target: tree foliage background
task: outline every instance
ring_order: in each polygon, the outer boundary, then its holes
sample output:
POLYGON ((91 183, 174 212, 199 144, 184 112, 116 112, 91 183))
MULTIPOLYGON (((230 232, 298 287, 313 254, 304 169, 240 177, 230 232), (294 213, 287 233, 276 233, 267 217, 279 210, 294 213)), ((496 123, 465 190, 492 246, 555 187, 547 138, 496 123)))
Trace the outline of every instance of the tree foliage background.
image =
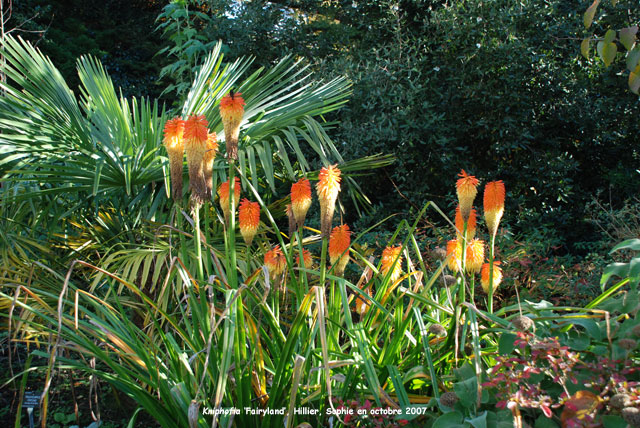
MULTIPOLYGON (((159 94, 167 85, 173 90, 163 96, 170 102, 180 97, 179 82, 188 81, 202 54, 219 38, 228 57, 256 56, 255 67, 271 64, 286 54, 302 58, 315 70, 328 78, 344 74, 354 82, 351 103, 327 119, 341 121, 332 133, 347 159, 382 152, 396 154, 398 161, 384 172, 366 180, 366 190, 375 206, 369 221, 391 213, 408 211, 430 199, 443 204, 452 200, 450 184, 462 167, 485 180, 502 178, 508 186, 508 222, 516 232, 537 237, 563 251, 583 252, 599 237, 584 209, 594 198, 604 198, 615 208, 635 196, 639 157, 636 141, 640 125, 638 97, 630 93, 615 67, 605 68, 601 61, 581 58, 582 16, 588 4, 575 0, 554 0, 543 3, 531 0, 454 1, 414 0, 349 1, 331 0, 266 1, 184 0, 175 2, 111 0, 97 4, 77 0, 31 1, 21 4, 43 10, 36 22, 49 27, 39 46, 70 74, 76 57, 84 53, 98 54, 126 94, 159 94), (155 83, 163 68, 161 84, 155 83)), ((605 24, 618 28, 634 24, 634 0, 626 0, 604 10, 594 24, 599 34, 605 24)))

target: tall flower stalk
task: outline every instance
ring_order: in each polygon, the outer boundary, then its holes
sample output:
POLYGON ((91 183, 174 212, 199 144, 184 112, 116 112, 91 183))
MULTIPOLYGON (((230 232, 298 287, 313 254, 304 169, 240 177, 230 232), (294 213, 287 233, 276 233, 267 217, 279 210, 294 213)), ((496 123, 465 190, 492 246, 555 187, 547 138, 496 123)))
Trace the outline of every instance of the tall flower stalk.
MULTIPOLYGON (((458 198, 460 211, 463 221, 463 226, 462 237, 467 237, 467 232, 469 220, 473 206, 473 202, 477 194, 477 187, 480 181, 474 176, 470 175, 463 170, 462 170, 456 183, 456 190, 458 198)), ((465 272, 466 253, 467 247, 466 242, 462 242, 462 246, 461 263, 462 261, 461 271, 465 272)), ((461 283, 459 293, 459 303, 465 302, 465 283, 463 279, 461 283)))
POLYGON ((220 113, 224 128, 226 148, 228 159, 234 161, 238 159, 238 143, 240 126, 244 113, 244 107, 245 103, 241 93, 235 93, 231 90, 228 95, 222 98, 220 104, 220 113))
MULTIPOLYGON (((488 279, 488 310, 491 314, 493 310, 494 276, 494 255, 495 239, 497 232, 498 226, 504 212, 505 192, 505 187, 502 180, 486 183, 483 198, 483 203, 485 220, 490 234, 489 266, 488 279)), ((500 271, 500 280, 502 276, 500 271)))
POLYGON ((184 140, 183 142, 184 132, 184 121, 177 117, 167 121, 164 128, 164 134, 163 143, 167 151, 170 165, 171 193, 172 199, 176 202, 180 202, 182 198, 183 180, 183 176, 184 140))

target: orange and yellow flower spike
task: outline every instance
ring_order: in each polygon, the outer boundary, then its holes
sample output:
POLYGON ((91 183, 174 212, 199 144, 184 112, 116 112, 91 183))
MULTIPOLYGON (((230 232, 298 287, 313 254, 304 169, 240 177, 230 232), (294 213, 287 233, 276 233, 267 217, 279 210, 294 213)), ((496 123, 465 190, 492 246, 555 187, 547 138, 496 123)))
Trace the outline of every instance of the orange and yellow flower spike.
POLYGON ((456 239, 454 239, 447 242, 446 255, 448 260, 447 265, 452 272, 458 272, 461 270, 462 262, 462 247, 460 241, 456 239))
POLYGON ((304 266, 301 263, 299 253, 296 257, 296 263, 299 267, 305 267, 303 268, 311 269, 313 265, 313 257, 310 251, 306 249, 302 250, 303 257, 302 262, 303 260, 304 266))
POLYGON ((184 121, 178 117, 165 122, 163 143, 167 151, 170 165, 171 189, 171 195, 174 201, 178 202, 182 199, 183 179, 184 138, 184 121))
POLYGON ((386 276, 391 271, 390 278, 390 282, 393 283, 397 281, 400 277, 402 273, 402 246, 397 246, 393 247, 387 247, 383 250, 382 254, 381 267, 381 273, 386 276))
POLYGON ((477 188, 479 181, 477 178, 468 174, 463 169, 459 175, 460 179, 457 180, 456 186, 460 209, 463 220, 467 221, 470 215, 474 200, 477 194, 477 188))
POLYGON ((477 239, 472 239, 468 244, 466 250, 466 259, 465 268, 467 272, 476 273, 480 272, 485 256, 485 248, 484 241, 477 239))
POLYGON ((251 245, 252 241, 258 230, 260 219, 260 207, 258 202, 252 202, 245 198, 241 202, 239 206, 239 228, 242 235, 247 246, 251 245))
MULTIPOLYGON (((483 263, 481 270, 481 284, 483 289, 485 293, 489 294, 489 288, 490 282, 489 278, 490 274, 490 267, 489 263, 483 263)), ((492 289, 495 291, 500 284, 503 277, 502 269, 497 265, 501 265, 499 261, 494 261, 493 266, 493 285, 492 289)))
POLYGON ((329 238, 331 229, 333 216, 335 209, 336 200, 340 190, 341 172, 335 164, 330 166, 322 168, 319 174, 319 181, 316 186, 319 201, 321 210, 321 230, 323 238, 329 238))
POLYGON ((238 157, 237 152, 240 125, 244 114, 244 107, 245 103, 241 93, 235 93, 231 90, 228 95, 222 98, 220 104, 220 113, 224 129, 227 155, 230 160, 237 160, 238 157))
MULTIPOLYGON (((224 215, 225 221, 228 225, 229 217, 230 217, 229 206, 230 201, 229 198, 229 179, 219 186, 217 193, 219 197, 219 202, 224 215)), ((234 181, 234 195, 235 193, 234 202, 235 207, 238 200, 239 201, 241 190, 240 180, 237 176, 234 181)))
POLYGON ((334 266, 334 271, 335 275, 339 276, 343 275, 344 271, 349 260, 349 250, 351 239, 350 237, 351 233, 347 224, 334 227, 330 235, 328 251, 331 264, 334 266))
POLYGON ((203 169, 203 161, 204 155, 207 149, 208 131, 207 129, 208 123, 203 115, 191 115, 184 123, 184 143, 189 171, 189 188, 191 192, 191 198, 197 205, 201 205, 206 199, 206 188, 203 169))
POLYGON ((279 245, 276 245, 273 249, 264 254, 264 265, 268 268, 271 280, 276 280, 279 276, 283 274, 286 267, 286 259, 281 250, 279 245))
POLYGON ((496 235, 499 223, 504 213, 505 193, 505 188, 504 183, 500 180, 496 181, 490 182, 485 185, 484 194, 484 215, 488 230, 492 238, 496 235))
POLYGON ((291 189, 291 196, 292 208, 295 219, 299 228, 303 228, 304 221, 309 208, 312 202, 310 182, 307 178, 302 178, 297 182, 292 184, 291 189))
MULTIPOLYGON (((475 237, 477 222, 477 215, 476 210, 472 208, 469 217, 467 224, 467 229, 466 240, 467 242, 475 237)), ((461 213, 459 207, 456 208, 455 223, 457 239, 462 240, 462 235, 464 228, 464 224, 461 213)))
POLYGON ((218 147, 217 137, 216 133, 208 133, 206 150, 203 157, 203 171, 205 183, 207 190, 207 199, 211 199, 213 188, 213 167, 214 161, 218 147))

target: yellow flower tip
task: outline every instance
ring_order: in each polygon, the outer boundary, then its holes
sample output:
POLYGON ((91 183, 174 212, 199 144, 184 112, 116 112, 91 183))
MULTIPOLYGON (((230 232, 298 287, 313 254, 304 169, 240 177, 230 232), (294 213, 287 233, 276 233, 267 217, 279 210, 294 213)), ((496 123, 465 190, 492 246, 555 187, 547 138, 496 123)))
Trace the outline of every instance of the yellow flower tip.
POLYGON ((302 227, 307 213, 312 203, 311 194, 311 188, 309 180, 305 178, 301 178, 298 182, 292 184, 291 189, 291 198, 293 214, 299 227, 302 227))
MULTIPOLYGON (((476 210, 472 208, 470 212, 469 218, 467 224, 467 232, 466 236, 467 242, 475 237, 477 222, 477 215, 476 210)), ((461 214, 460 207, 456 207, 455 222, 456 232, 458 239, 461 239, 464 228, 464 221, 461 214)))
POLYGON ((485 220, 491 236, 495 236, 499 223, 504 212, 505 194, 505 188, 504 184, 500 179, 486 184, 484 192, 484 206, 485 220))
POLYGON ((264 254, 264 265, 268 268, 271 278, 275 279, 283 273, 286 267, 286 259, 281 250, 279 245, 276 245, 273 249, 264 254))
POLYGON ((340 190, 341 172, 337 167, 337 165, 330 165, 332 166, 322 168, 319 174, 319 181, 316 185, 321 211, 321 230, 323 238, 329 238, 331 227, 337 197, 340 190))
POLYGON ((468 219, 474 200, 477 194, 477 188, 479 181, 477 178, 468 174, 463 169, 459 175, 460 179, 458 179, 456 184, 457 194, 459 201, 460 208, 463 219, 468 219))
POLYGON ((297 266, 307 268, 311 268, 313 265, 313 257, 310 251, 304 248, 302 252, 303 256, 302 262, 303 260, 304 265, 305 266, 301 265, 300 257, 299 253, 296 257, 296 262, 297 266))
POLYGON ((183 150, 183 141, 184 129, 185 125, 183 120, 178 117, 167 121, 164 128, 163 135, 163 142, 166 147, 168 151, 171 150, 179 150, 181 153, 183 150))
POLYGON ((208 139, 208 122, 204 115, 198 115, 192 114, 184 123, 184 139, 186 144, 192 144, 205 145, 208 139))
MULTIPOLYGON (((490 267, 489 263, 483 263, 481 270, 481 284, 484 291, 487 295, 489 292, 489 288, 490 280, 489 282, 490 271, 490 267)), ((493 266, 493 290, 496 290, 499 286, 503 277, 502 269, 499 267, 500 263, 499 261, 494 261, 493 266)))
POLYGON ((485 248, 484 241, 477 239, 472 239, 468 244, 466 250, 466 260, 465 267, 467 272, 476 273, 480 272, 482 265, 484 261, 485 252, 485 248))
POLYGON ((260 221, 260 205, 256 202, 252 202, 245 198, 241 202, 239 206, 239 225, 240 231, 245 241, 246 245, 250 245, 258 229, 260 221))
POLYGON ((392 283, 399 279, 401 275, 402 271, 402 246, 397 246, 393 247, 387 247, 383 250, 382 254, 381 267, 381 273, 386 276, 391 271, 390 280, 392 283))
POLYGON ((351 233, 348 224, 334 227, 330 235, 328 252, 329 254, 331 264, 336 266, 334 270, 337 275, 341 275, 344 271, 349 259, 349 250, 351 239, 351 233))
POLYGON ((454 239, 447 242, 446 252, 447 260, 447 265, 452 272, 458 272, 461 270, 462 260, 462 247, 458 239, 454 239))

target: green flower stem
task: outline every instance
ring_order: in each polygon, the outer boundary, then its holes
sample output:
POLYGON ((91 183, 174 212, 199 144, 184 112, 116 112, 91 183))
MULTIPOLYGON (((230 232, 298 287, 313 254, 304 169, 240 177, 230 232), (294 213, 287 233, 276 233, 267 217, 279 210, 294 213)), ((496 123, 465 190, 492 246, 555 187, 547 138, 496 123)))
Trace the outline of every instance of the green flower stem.
POLYGON ((195 241, 198 272, 198 279, 203 282, 204 276, 202 258, 201 248, 200 225, 200 205, 196 204, 194 207, 194 217, 195 233, 196 237, 195 241))
POLYGON ((459 300, 458 304, 464 304, 466 296, 465 295, 465 290, 466 286, 464 276, 466 268, 466 248, 467 244, 466 239, 466 235, 468 223, 468 219, 464 221, 463 231, 461 239, 462 250, 461 252, 460 275, 462 279, 459 289, 459 300))
POLYGON ((487 307, 489 313, 493 313, 493 291, 494 293, 493 284, 494 257, 495 234, 493 234, 491 238, 490 244, 489 263, 489 282, 488 299, 488 303, 487 307))

